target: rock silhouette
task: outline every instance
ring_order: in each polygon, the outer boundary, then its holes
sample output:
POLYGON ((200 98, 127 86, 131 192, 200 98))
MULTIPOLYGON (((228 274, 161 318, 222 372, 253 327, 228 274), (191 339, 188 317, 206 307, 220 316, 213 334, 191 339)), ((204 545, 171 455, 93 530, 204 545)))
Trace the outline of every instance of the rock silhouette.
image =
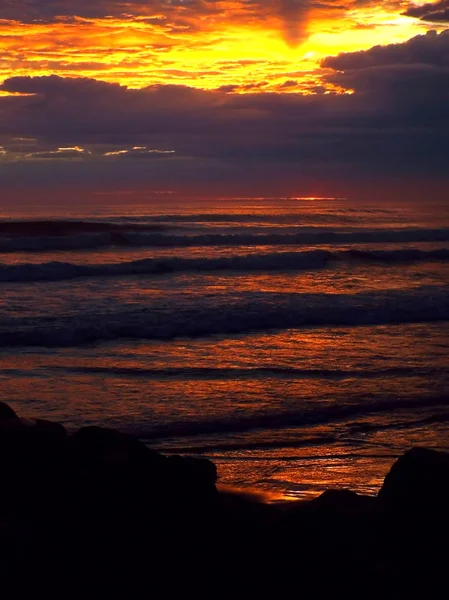
POLYGON ((447 597, 446 575, 448 562, 449 506, 449 454, 416 447, 398 459, 389 472, 377 498, 361 496, 349 491, 329 491, 314 500, 271 506, 242 497, 217 492, 215 465, 208 460, 181 456, 166 457, 129 435, 99 427, 86 427, 69 436, 62 425, 45 421, 29 421, 19 418, 9 406, 0 402, 1 491, 0 496, 0 584, 4 597, 54 596, 85 598, 175 598, 187 596, 210 598, 337 597, 372 598, 447 597))
POLYGON ((388 473, 378 496, 380 501, 385 505, 386 509, 400 513, 415 511, 417 518, 424 509, 431 511, 436 510, 436 514, 442 509, 449 506, 449 454, 429 449, 416 447, 412 449, 399 458, 388 473))

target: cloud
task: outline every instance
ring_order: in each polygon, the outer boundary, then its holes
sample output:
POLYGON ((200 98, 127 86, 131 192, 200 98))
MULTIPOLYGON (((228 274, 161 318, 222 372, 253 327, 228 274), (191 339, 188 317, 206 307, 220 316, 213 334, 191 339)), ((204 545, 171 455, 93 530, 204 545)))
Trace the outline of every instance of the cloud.
POLYGON ((403 14, 407 16, 414 17, 429 22, 444 23, 449 22, 449 0, 442 0, 435 3, 429 3, 418 6, 414 5, 410 6, 403 14))
MULTIPOLYGON (((376 7, 378 3, 371 0, 330 0, 322 2, 311 0, 230 0, 226 2, 221 0, 98 0, 94 3, 88 0, 16 0, 0 5, 0 20, 27 23, 48 23, 60 20, 68 22, 72 19, 94 20, 101 19, 132 19, 139 16, 141 23, 159 24, 164 27, 168 24, 176 28, 203 29, 208 18, 213 22, 224 21, 234 24, 254 24, 258 21, 277 19, 287 44, 294 47, 304 40, 307 34, 307 26, 311 13, 332 16, 335 12, 342 13, 372 6, 376 7)), ((386 8, 394 9, 402 5, 401 0, 387 0, 383 3, 386 8)))
MULTIPOLYGON (((340 182, 343 190, 354 181, 410 179, 420 177, 427 181, 447 181, 449 121, 449 31, 418 36, 406 42, 327 58, 322 64, 330 83, 355 92, 351 94, 330 94, 319 88, 314 95, 271 93, 255 88, 247 94, 236 94, 231 86, 213 91, 170 85, 134 89, 86 78, 36 77, 16 77, 7 79, 0 88, 23 95, 0 98, 0 173, 3 181, 56 182, 107 182, 129 186, 145 183, 168 189, 190 185, 231 185, 267 190, 308 183, 311 192, 329 194, 322 181, 340 182)), ((281 85, 294 89, 295 79, 286 79, 281 85)))
POLYGON ((226 19, 235 23, 248 21, 263 20, 274 15, 279 17, 286 40, 293 45, 300 41, 309 9, 315 7, 325 9, 340 4, 332 1, 322 4, 316 4, 309 0, 232 0, 228 2, 217 0, 133 0, 129 2, 121 0, 97 0, 94 4, 89 0, 52 0, 14 0, 14 2, 3 4, 0 8, 0 19, 32 23, 40 22, 47 23, 55 20, 75 18, 90 19, 141 17, 153 22, 172 21, 175 26, 193 27, 205 25, 196 20, 196 24, 192 19, 216 18, 225 15, 226 19))
MULTIPOLYGON (((276 11, 282 14, 285 18, 294 16, 297 10, 308 8, 316 10, 348 10, 363 7, 378 7, 378 0, 329 0, 325 1, 303 0, 236 0, 225 2, 221 0, 97 0, 94 4, 88 0, 79 0, 75 3, 71 0, 15 0, 10 2, 3 2, 0 8, 0 18, 25 21, 44 21, 66 16, 76 16, 84 18, 114 17, 124 15, 145 15, 155 18, 163 16, 167 11, 176 10, 183 12, 194 11, 203 15, 216 14, 233 6, 241 5, 242 7, 246 4, 250 10, 254 9, 254 15, 274 5, 276 11)), ((385 0, 384 6, 398 6, 403 5, 402 0, 385 0)))
POLYGON ((53 75, 50 76, 30 77, 29 76, 19 77, 13 77, 6 80, 0 86, 0 90, 7 92, 22 94, 31 94, 35 95, 42 94, 55 97, 61 96, 68 97, 73 92, 80 96, 97 96, 106 93, 111 94, 118 91, 127 89, 119 84, 112 84, 88 78, 63 78, 53 75))
POLYGON ((14 2, 3 3, 0 7, 0 19, 15 20, 23 22, 46 22, 63 17, 79 17, 91 19, 122 15, 122 14, 145 13, 152 9, 156 10, 165 4, 171 4, 155 0, 134 0, 130 3, 121 1, 98 0, 94 3, 83 0, 79 0, 75 3, 71 0, 14 0, 14 2))
POLYGON ((308 18, 312 2, 305 0, 278 0, 279 8, 278 8, 282 21, 282 28, 284 37, 288 45, 292 47, 298 46, 306 37, 308 18))
POLYGON ((335 57, 330 57, 323 61, 324 68, 331 68, 334 72, 327 77, 333 84, 354 90, 359 98, 364 97, 366 110, 370 110, 372 102, 390 111, 385 116, 390 122, 398 127, 415 125, 428 128, 427 134, 434 133, 439 139, 438 130, 444 131, 449 125, 449 29, 438 34, 434 31, 414 38, 402 44, 394 44, 383 47, 375 47, 367 51, 343 54, 335 57))
POLYGON ((349 53, 327 58, 322 65, 335 71, 327 76, 335 84, 355 91, 354 97, 359 101, 359 111, 354 113, 354 119, 366 120, 379 128, 380 134, 396 131, 398 136, 404 139, 409 138, 410 148, 402 148, 404 158, 415 148, 422 164, 427 164, 434 159, 436 165, 449 158, 444 136, 449 135, 449 30, 439 34, 432 32, 414 38, 402 44, 394 44, 384 47, 376 47, 364 52, 349 53), (418 142, 428 155, 418 151, 418 142))
MULTIPOLYGON (((150 84, 179 84, 206 89, 238 85, 242 92, 253 89, 261 82, 267 82, 266 90, 291 92, 295 89, 309 92, 322 84, 319 63, 323 56, 349 48, 404 39, 404 19, 398 19, 405 4, 399 0, 385 0, 381 7, 372 0, 332 0, 317 2, 310 0, 178 0, 97 0, 14 0, 0 3, 0 45, 2 50, 0 64, 0 81, 16 75, 40 76, 51 73, 64 77, 78 76, 125 84, 133 88, 142 88, 150 84), (298 82, 298 88, 281 88, 282 81, 295 78, 298 82)), ((409 36, 430 26, 411 19, 406 29, 409 36)))
POLYGON ((404 43, 384 46, 377 46, 365 51, 346 53, 333 57, 327 57, 321 65, 335 70, 344 71, 390 65, 431 65, 437 67, 449 67, 449 29, 438 35, 436 31, 430 31, 425 35, 420 35, 413 38, 404 43))

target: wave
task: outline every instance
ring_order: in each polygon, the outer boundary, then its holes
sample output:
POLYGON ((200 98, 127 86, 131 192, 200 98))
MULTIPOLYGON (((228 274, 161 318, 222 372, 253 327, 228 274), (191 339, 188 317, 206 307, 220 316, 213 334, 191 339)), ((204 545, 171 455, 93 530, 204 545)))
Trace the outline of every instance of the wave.
POLYGON ((10 265, 0 264, 0 282, 21 282, 54 281, 90 277, 109 277, 139 275, 153 275, 191 271, 208 272, 228 270, 237 271, 265 271, 306 270, 322 268, 336 262, 397 264, 440 261, 449 261, 449 249, 445 248, 427 251, 414 249, 386 250, 350 250, 333 252, 324 250, 316 250, 300 252, 259 254, 211 258, 168 258, 144 259, 128 262, 91 265, 86 265, 62 262, 52 262, 36 264, 29 263, 10 265))
POLYGON ((34 220, 0 221, 0 252, 36 252, 56 250, 63 250, 92 249, 113 246, 128 246, 132 244, 127 239, 127 235, 139 234, 151 235, 175 229, 177 226, 158 223, 140 223, 129 221, 122 223, 88 220, 34 220))
POLYGON ((14 221, 10 220, 0 221, 0 236, 4 236, 12 238, 24 236, 31 237, 57 237, 70 236, 80 233, 115 233, 125 231, 158 231, 165 230, 164 226, 160 224, 148 223, 138 223, 134 222, 120 223, 90 220, 72 220, 20 220, 14 221))
POLYGON ((212 223, 263 223, 291 225, 291 226, 300 225, 304 223, 317 224, 353 223, 360 224, 360 220, 367 217, 371 219, 375 218, 390 222, 401 217, 393 210, 344 209, 340 208, 327 212, 317 212, 316 210, 295 212, 286 212, 282 211, 266 212, 261 211, 247 212, 236 211, 223 213, 212 212, 195 213, 163 214, 139 217, 147 222, 158 223, 183 223, 187 224, 212 223))
POLYGON ((110 232, 137 230, 160 230, 168 226, 179 224, 186 224, 235 223, 239 225, 245 223, 299 226, 305 223, 318 224, 353 223, 360 224, 360 220, 366 217, 372 219, 380 216, 384 219, 392 220, 399 217, 394 210, 340 209, 327 212, 306 211, 294 212, 286 212, 282 211, 266 212, 261 211, 249 212, 241 212, 237 210, 228 212, 176 213, 106 217, 104 221, 98 218, 74 219, 0 219, 0 236, 60 236, 71 235, 75 233, 110 232))
POLYGON ((36 346, 59 347, 129 339, 170 340, 179 337, 196 337, 243 334, 254 332, 316 326, 355 326, 443 321, 449 320, 449 287, 424 286, 413 290, 392 290, 384 292, 353 294, 244 293, 237 296, 193 298, 185 297, 181 302, 153 304, 147 307, 121 306, 103 311, 99 309, 54 317, 39 317, 31 318, 9 317, 0 321, 0 346, 36 346))
POLYGON ((181 235, 158 232, 157 228, 163 227, 163 225, 145 224, 117 224, 91 223, 93 229, 80 229, 80 234, 75 235, 74 230, 64 229, 67 233, 57 235, 42 229, 42 235, 29 235, 17 228, 15 235, 5 235, 5 229, 0 240, 0 252, 39 252, 59 250, 71 250, 116 247, 195 247, 228 246, 331 245, 354 244, 444 242, 449 241, 449 228, 360 229, 348 231, 336 231, 330 228, 297 227, 294 233, 245 233, 237 234, 207 233, 196 235, 181 235))
MULTIPOLYGON (((441 369, 435 368, 412 368, 402 367, 371 370, 311 369, 304 369, 288 367, 275 367, 271 366, 250 368, 236 368, 232 367, 226 368, 201 367, 193 368, 188 367, 182 368, 154 368, 82 366, 78 367, 56 367, 56 370, 82 375, 88 374, 117 377, 164 379, 176 379, 180 378, 184 380, 211 379, 252 379, 260 377, 272 377, 290 379, 334 379, 361 378, 365 379, 390 377, 427 376, 441 374, 441 369)), ((15 373, 15 370, 7 370, 6 373, 15 373)), ((18 370, 20 376, 24 371, 18 370)))
MULTIPOLYGON (((315 403, 312 407, 299 410, 267 413, 244 416, 205 420, 172 422, 145 429, 141 428, 134 432, 142 439, 148 441, 166 438, 174 438, 244 433, 256 430, 278 430, 322 425, 375 414, 395 413, 399 411, 411 411, 447 408, 449 404, 449 395, 401 398, 396 397, 377 400, 360 399, 360 403, 341 405, 319 405, 315 403)), ((290 440, 291 444, 299 446, 310 444, 310 435, 304 439, 290 440)), ((274 442, 266 441, 267 445, 288 446, 288 440, 278 440, 274 442)), ((253 446, 261 446, 263 442, 259 440, 248 442, 253 446)), ((209 445, 207 449, 218 449, 219 441, 209 445)), ((242 442, 238 442, 237 448, 242 448, 242 442)), ((224 445, 230 449, 230 441, 224 445)), ((323 438, 314 438, 314 442, 323 438)), ((444 421, 444 415, 439 418, 444 421)))

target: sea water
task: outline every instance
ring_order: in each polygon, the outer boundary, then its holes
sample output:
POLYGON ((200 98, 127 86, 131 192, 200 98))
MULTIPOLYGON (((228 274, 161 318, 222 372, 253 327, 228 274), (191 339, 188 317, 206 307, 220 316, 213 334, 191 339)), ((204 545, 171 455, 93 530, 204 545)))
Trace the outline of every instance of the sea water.
POLYGON ((103 196, 96 203, 66 207, 62 201, 39 206, 3 204, 0 208, 0 399, 9 403, 21 416, 59 420, 71 428, 94 424, 130 431, 160 451, 209 456, 217 465, 221 483, 249 487, 292 498, 308 496, 333 487, 374 494, 395 458, 414 444, 449 450, 449 209, 442 204, 369 204, 334 199, 238 198, 215 199, 129 198, 120 203, 103 196))

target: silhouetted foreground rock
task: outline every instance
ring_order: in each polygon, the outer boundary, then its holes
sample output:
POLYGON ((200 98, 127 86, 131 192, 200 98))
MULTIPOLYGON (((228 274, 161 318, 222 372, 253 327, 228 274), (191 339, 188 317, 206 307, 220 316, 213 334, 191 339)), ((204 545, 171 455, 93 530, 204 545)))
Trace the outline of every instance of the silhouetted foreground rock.
POLYGON ((381 503, 385 506, 386 510, 395 511, 401 513, 414 511, 416 519, 425 510, 437 513, 449 505, 449 454, 423 448, 413 448, 397 460, 386 477, 378 496, 381 503))
POLYGON ((20 419, 8 405, 0 403, 1 492, 0 497, 0 591, 2 597, 153 598, 203 597, 210 598, 336 597, 371 598, 447 598, 447 584, 449 517, 449 454, 418 448, 410 450, 393 465, 377 498, 364 497, 348 491, 328 491, 313 501, 270 506, 216 491, 216 468, 209 460, 176 456, 167 458, 129 435, 98 427, 86 427, 69 436, 60 424, 20 419))

